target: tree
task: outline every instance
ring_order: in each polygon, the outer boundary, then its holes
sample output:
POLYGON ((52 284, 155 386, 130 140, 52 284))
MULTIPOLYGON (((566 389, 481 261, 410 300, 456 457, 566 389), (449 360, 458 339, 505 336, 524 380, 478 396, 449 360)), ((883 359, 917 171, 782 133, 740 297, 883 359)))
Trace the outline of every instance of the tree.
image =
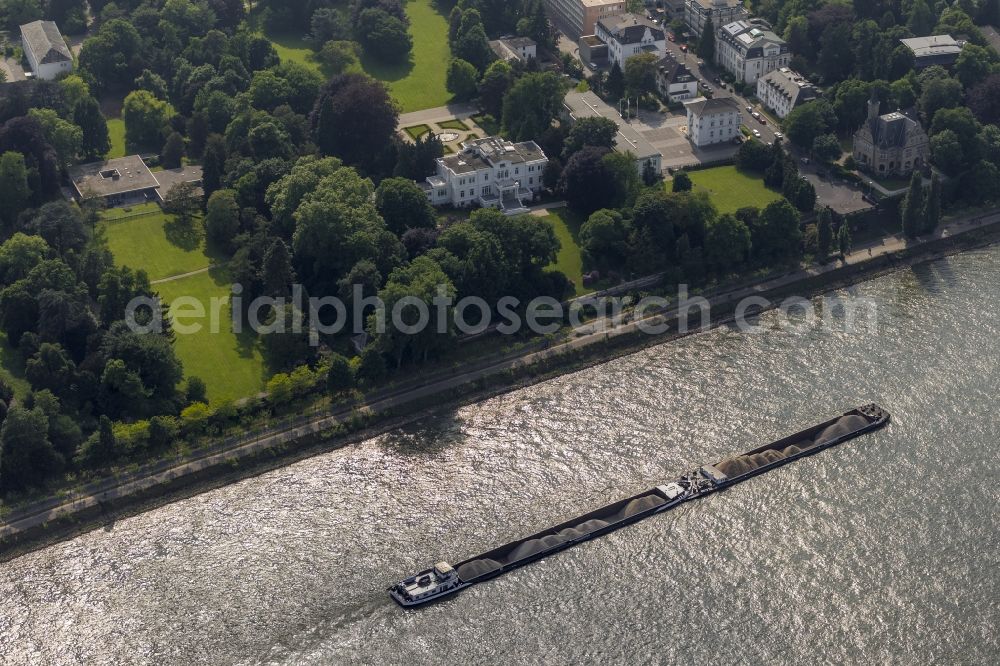
POLYGON ((0 192, 3 192, 3 197, 0 201, 0 218, 8 229, 12 228, 20 212, 24 209, 31 197, 32 193, 28 183, 28 172, 23 154, 16 152, 4 152, 0 157, 0 192))
POLYGON ((435 228, 437 224, 437 217, 424 192, 414 181, 403 178, 391 178, 383 180, 375 192, 375 203, 387 226, 396 235, 401 236, 410 228, 435 228))
POLYGON ((851 252, 853 241, 848 223, 846 221, 842 223, 838 232, 838 244, 841 255, 845 256, 851 252))
POLYGON ((819 211, 817 229, 817 259, 821 262, 825 262, 831 250, 833 240, 832 219, 832 214, 830 208, 826 207, 819 211))
POLYGON ((167 83, 162 77, 148 69, 144 69, 139 77, 134 80, 133 90, 144 90, 149 92, 161 100, 168 100, 168 87, 167 83))
POLYGON ((700 39, 697 46, 697 55, 707 63, 714 63, 715 59, 715 31, 713 19, 709 16, 703 27, 700 39))
POLYGON ((558 189, 566 198, 570 207, 579 212, 588 214, 601 208, 611 208, 614 195, 614 185, 610 182, 607 169, 602 161, 603 157, 608 153, 607 149, 592 147, 585 147, 578 151, 567 161, 560 178, 558 189))
POLYGON ((518 80, 512 87, 504 99, 502 119, 502 123, 505 133, 511 140, 522 141, 535 139, 551 126, 552 122, 561 113, 564 90, 561 80, 553 72, 529 73, 518 80))
POLYGON ((842 151, 836 135, 832 134, 825 134, 815 138, 812 147, 812 153, 815 158, 824 162, 832 162, 836 160, 840 157, 842 151))
POLYGON ((630 229, 620 212, 606 209, 602 209, 593 213, 580 229, 579 240, 585 265, 605 270, 625 265, 629 257, 629 248, 628 241, 630 229))
POLYGON ((162 205, 163 211, 170 215, 174 215, 182 225, 188 225, 202 208, 202 198, 197 194, 198 187, 194 183, 186 182, 174 186, 167 195, 162 205))
POLYGON ((750 228, 753 254, 760 264, 783 264, 798 260, 801 253, 801 234, 799 213, 786 199, 780 199, 769 204, 761 212, 750 228))
POLYGON ((750 255, 751 245, 751 233, 746 224, 731 214, 725 214, 708 224, 706 233, 705 246, 705 259, 710 268, 719 275, 726 274, 744 263, 750 255))
POLYGON ((967 43, 962 49, 954 65, 955 76, 966 89, 980 83, 990 74, 993 67, 997 63, 997 58, 994 52, 976 44, 967 43))
POLYGON ((69 204, 65 201, 54 201, 44 205, 26 222, 25 231, 39 236, 62 257, 66 257, 72 252, 81 252, 87 240, 87 234, 83 224, 83 220, 78 208, 69 204))
POLYGON ((905 236, 912 238, 916 237, 922 232, 923 196, 923 181, 921 175, 915 171, 912 176, 908 192, 901 206, 902 226, 905 236))
POLYGON ((37 407, 30 410, 15 404, 8 411, 0 433, 0 490, 6 494, 10 491, 42 486, 47 480, 60 472, 64 464, 62 456, 57 453, 48 439, 48 419, 43 411, 37 407))
POLYGON ((84 158, 88 160, 95 160, 103 157, 109 152, 111 145, 106 121, 96 100, 89 96, 77 102, 74 108, 73 121, 82 131, 82 142, 80 148, 84 158))
POLYGON ((923 233, 933 233, 940 223, 941 215, 941 204, 942 190, 940 180, 936 172, 932 177, 929 193, 925 204, 923 233))
POLYGON ((935 16, 925 0, 913 0, 907 15, 907 27, 915 36, 923 36, 931 34, 935 24, 935 16))
POLYGON ((626 88, 625 78, 622 70, 617 61, 615 61, 612 66, 609 72, 605 88, 609 96, 613 100, 617 100, 624 96, 626 88))
POLYGON ((381 352, 373 345, 368 345, 361 353, 359 366, 357 372, 357 379, 369 386, 376 385, 386 377, 387 371, 385 360, 381 352))
POLYGON ((222 181, 225 173, 226 151, 224 138, 217 134, 210 134, 207 140, 202 160, 203 177, 202 184, 206 198, 222 187, 222 181))
POLYGON ((177 132, 172 132, 167 139, 161 152, 161 162, 163 167, 167 169, 172 169, 181 168, 185 151, 185 144, 183 136, 177 132))
POLYGON ((933 77, 935 67, 930 67, 923 73, 922 80, 923 90, 918 101, 918 105, 925 122, 930 123, 937 111, 944 108, 952 108, 960 105, 963 94, 962 84, 957 80, 948 77, 946 73, 943 77, 926 79, 929 74, 933 77))
POLYGON ((501 117, 503 110, 503 99, 513 82, 514 74, 510 64, 504 60, 496 60, 488 66, 479 85, 479 102, 484 112, 495 117, 501 117))
POLYGON ((106 415, 102 415, 99 421, 98 430, 91 435, 81 448, 79 458, 82 465, 92 469, 96 469, 104 466, 111 462, 117 457, 116 444, 111 420, 106 415))
POLYGON ((691 191, 693 187, 692 180, 686 171, 680 170, 673 175, 672 192, 682 192, 691 191))
POLYGON ((1000 74, 992 74, 970 90, 967 96, 967 105, 981 122, 995 124, 1000 121, 1000 74))
POLYGON ((591 146, 611 150, 614 146, 618 130, 618 126, 613 120, 599 116, 580 118, 572 126, 564 143, 563 153, 563 159, 567 159, 585 146, 591 146))
POLYGON ((805 150, 811 149, 816 138, 834 131, 837 125, 837 117, 831 105, 826 100, 815 100, 801 105, 792 110, 786 117, 784 121, 785 133, 794 144, 805 150))
POLYGON ((449 64, 446 77, 446 89, 452 93, 457 100, 464 101, 470 99, 475 96, 478 90, 478 72, 474 66, 466 61, 454 57, 449 64))
POLYGON ((327 374, 326 383, 327 391, 332 395, 336 396, 354 387, 354 371, 350 363, 344 356, 335 353, 330 358, 330 365, 327 374))
POLYGON ((634 96, 639 97, 654 93, 657 89, 656 78, 656 65, 658 61, 657 55, 650 53, 644 53, 628 58, 625 62, 624 75, 626 94, 630 97, 634 96))
POLYGON ((102 24, 96 36, 84 42, 78 58, 81 71, 90 75, 98 91, 119 89, 124 88, 134 81, 143 68, 143 41, 135 27, 126 20, 115 19, 102 24))
POLYGON ((291 294, 293 285, 295 281, 295 274, 292 264, 291 255, 285 242, 278 237, 271 244, 263 258, 263 294, 272 297, 286 297, 291 294))
POLYGON ((324 44, 318 56, 319 61, 324 65, 324 71, 332 76, 344 73, 358 64, 359 60, 358 46, 356 42, 343 40, 331 40, 324 44))
POLYGON ((945 129, 931 138, 930 143, 931 158, 936 166, 949 176, 956 176, 962 171, 966 163, 966 157, 963 150, 961 141, 958 136, 953 130, 945 129))
POLYGON ((398 119, 398 111, 385 85, 362 74, 349 73, 333 77, 320 92, 311 119, 316 144, 323 155, 334 155, 343 159, 347 164, 356 165, 367 172, 376 172, 393 145, 398 119))
POLYGON ((407 30, 406 24, 398 18, 380 9, 370 8, 362 11, 357 22, 355 32, 358 40, 368 54, 380 60, 388 62, 403 62, 407 60, 412 49, 412 39, 407 30))
POLYGON ((158 146, 162 145, 164 129, 168 126, 169 120, 173 114, 173 110, 169 103, 158 99, 147 91, 141 90, 132 92, 125 98, 122 111, 126 132, 126 143, 130 146, 138 148, 158 146))
POLYGON ((635 156, 630 153, 610 152, 605 154, 601 161, 610 183, 613 187, 610 203, 612 208, 621 208, 633 205, 642 186, 640 175, 636 166, 635 156))
POLYGON ((28 111, 30 117, 37 121, 42 128, 46 139, 55 149, 59 157, 60 164, 64 169, 74 162, 81 151, 83 139, 82 129, 72 123, 64 120, 52 109, 32 109, 28 111))
POLYGON ((228 254, 232 253, 234 249, 234 242, 240 228, 240 209, 233 190, 217 190, 208 199, 205 221, 206 229, 206 237, 208 241, 228 254))

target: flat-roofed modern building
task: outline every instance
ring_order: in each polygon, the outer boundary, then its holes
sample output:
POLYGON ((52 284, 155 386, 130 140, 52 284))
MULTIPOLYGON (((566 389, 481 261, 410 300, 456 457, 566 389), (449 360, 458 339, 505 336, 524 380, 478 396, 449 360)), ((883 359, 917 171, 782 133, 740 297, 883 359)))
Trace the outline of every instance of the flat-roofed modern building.
POLYGON ((624 13, 626 9, 626 2, 622 0, 546 0, 546 5, 551 19, 556 28, 562 31, 573 40, 578 40, 581 36, 594 34, 597 21, 604 18, 624 13))
POLYGON ((745 8, 743 0, 686 0, 685 11, 685 21, 695 35, 700 36, 707 21, 711 19, 716 30, 728 23, 747 18, 749 14, 745 8))
POLYGON ((591 117, 602 117, 612 119, 618 126, 615 147, 616 152, 631 154, 635 159, 637 169, 641 176, 647 168, 653 168, 657 174, 662 173, 662 154, 638 131, 621 118, 620 114, 591 91, 583 93, 571 92, 566 95, 564 102, 570 121, 591 117))
POLYGON ((183 183, 201 183, 203 170, 198 166, 187 166, 177 169, 164 170, 154 174, 139 155, 71 167, 68 174, 74 187, 75 197, 80 201, 96 198, 103 199, 108 206, 122 206, 148 202, 162 202, 174 187, 183 183))
POLYGON ((514 143, 499 137, 489 137, 464 142, 459 153, 438 159, 436 173, 419 183, 433 206, 447 205, 460 208, 476 205, 483 207, 497 208, 509 215, 527 212, 527 206, 543 188, 543 175, 548 159, 540 147, 533 141, 514 143))
POLYGON ((935 35, 931 36, 901 39, 902 44, 908 47, 914 56, 914 64, 918 69, 934 65, 949 66, 954 65, 965 43, 958 41, 949 35, 935 35))
POLYGON ((55 23, 51 21, 36 21, 20 26, 23 49, 32 71, 37 78, 50 81, 60 74, 71 72, 73 68, 73 59, 72 54, 55 23))

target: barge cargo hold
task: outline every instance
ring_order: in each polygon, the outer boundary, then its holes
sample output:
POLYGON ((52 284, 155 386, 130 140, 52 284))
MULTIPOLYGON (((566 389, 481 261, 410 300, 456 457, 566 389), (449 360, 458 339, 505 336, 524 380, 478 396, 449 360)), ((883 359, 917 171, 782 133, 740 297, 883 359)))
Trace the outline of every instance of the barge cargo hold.
POLYGON ((392 585, 388 590, 391 597, 403 607, 416 606, 436 600, 587 540, 595 538, 652 515, 666 511, 682 503, 725 488, 805 456, 813 454, 882 427, 890 421, 890 414, 874 403, 855 409, 789 436, 739 455, 685 473, 672 481, 598 509, 527 537, 499 547, 453 565, 444 561, 392 585))

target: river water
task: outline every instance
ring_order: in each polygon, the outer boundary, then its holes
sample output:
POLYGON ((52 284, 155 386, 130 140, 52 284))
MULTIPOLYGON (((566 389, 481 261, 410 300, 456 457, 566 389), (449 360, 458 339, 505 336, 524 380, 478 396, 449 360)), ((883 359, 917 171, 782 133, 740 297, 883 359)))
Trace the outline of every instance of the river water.
POLYGON ((902 271, 837 293, 847 300, 866 298, 877 304, 877 324, 863 318, 850 330, 836 319, 796 334, 774 313, 763 316, 759 334, 720 328, 425 420, 404 429, 139 515, 0 565, 0 662, 7 664, 584 664, 779 663, 997 664, 1000 659, 1000 559, 998 477, 1000 358, 1000 248, 994 247, 902 271), (890 427, 542 561, 420 610, 403 612, 385 594, 386 585, 440 559, 459 560, 672 477, 679 471, 748 449, 872 399, 894 414, 890 427))

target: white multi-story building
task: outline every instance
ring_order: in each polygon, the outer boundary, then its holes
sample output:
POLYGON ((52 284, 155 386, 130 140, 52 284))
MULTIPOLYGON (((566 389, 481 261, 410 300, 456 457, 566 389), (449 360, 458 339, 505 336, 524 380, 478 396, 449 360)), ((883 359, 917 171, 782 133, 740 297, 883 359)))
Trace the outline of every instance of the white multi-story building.
POLYGON ((694 146, 701 147, 731 141, 740 134, 739 128, 742 121, 741 107, 732 97, 721 97, 709 99, 702 98, 683 102, 687 113, 688 129, 688 138, 694 146))
POLYGON ((786 42, 775 34, 765 22, 758 19, 750 21, 736 21, 723 26, 717 34, 716 47, 716 57, 718 64, 735 76, 737 80, 747 84, 755 84, 760 77, 789 64, 791 54, 786 42))
POLYGON ((436 174, 428 177, 421 185, 432 205, 450 205, 458 208, 476 205, 483 207, 498 208, 509 215, 527 212, 527 206, 543 188, 543 175, 548 159, 540 147, 533 141, 513 143, 498 136, 463 142, 461 152, 438 159, 436 174))
POLYGON ((744 19, 749 15, 744 6, 743 0, 686 0, 685 9, 685 21, 695 35, 700 37, 707 21, 711 18, 716 31, 721 26, 732 22, 744 19))
POLYGON ((628 58, 644 53, 652 53, 659 59, 663 57, 666 51, 666 39, 664 30, 644 17, 634 14, 625 14, 598 20, 595 35, 608 46, 608 59, 611 64, 616 64, 623 69, 628 58))
POLYGON ((657 63, 657 73, 656 77, 658 90, 662 96, 672 102, 676 102, 696 97, 698 91, 697 80, 687 68, 686 66, 678 62, 670 52, 657 63))
POLYGON ((798 105, 816 99, 819 94, 817 89, 808 79, 786 67, 782 67, 758 79, 756 95, 764 107, 770 110, 782 120, 798 105))
POLYGON ((60 74, 71 72, 73 68, 73 59, 72 54, 55 23, 51 21, 35 21, 21 26, 20 27, 24 54, 36 78, 50 81, 60 74))

